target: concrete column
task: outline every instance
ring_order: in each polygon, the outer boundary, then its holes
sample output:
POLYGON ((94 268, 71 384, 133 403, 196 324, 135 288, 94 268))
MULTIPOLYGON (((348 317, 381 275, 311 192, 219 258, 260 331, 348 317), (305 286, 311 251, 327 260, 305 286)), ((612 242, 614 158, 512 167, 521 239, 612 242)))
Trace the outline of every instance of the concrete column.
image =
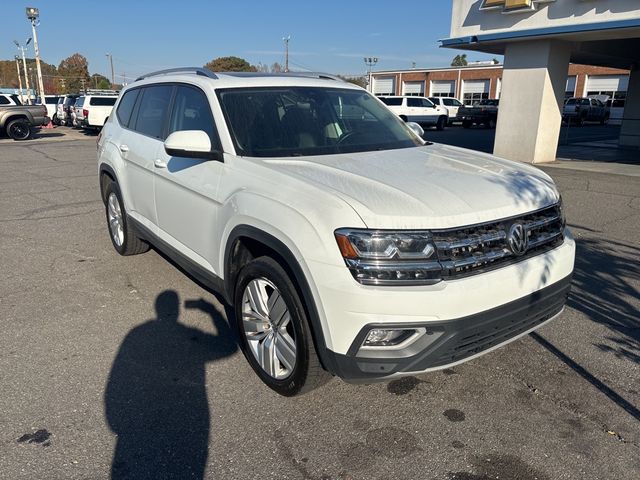
POLYGON ((494 152, 498 156, 513 160, 531 163, 551 162, 555 160, 562 117, 562 108, 568 72, 571 48, 569 44, 559 41, 546 40, 542 41, 519 42, 508 44, 506 48, 494 152))
POLYGON ((640 66, 635 65, 632 69, 630 74, 626 100, 619 141, 620 146, 629 147, 640 147, 640 66))

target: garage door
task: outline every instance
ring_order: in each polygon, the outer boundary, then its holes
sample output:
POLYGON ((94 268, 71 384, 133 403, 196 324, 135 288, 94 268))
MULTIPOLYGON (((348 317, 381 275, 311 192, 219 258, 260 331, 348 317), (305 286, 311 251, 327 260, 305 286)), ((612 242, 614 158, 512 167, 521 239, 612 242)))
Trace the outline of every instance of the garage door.
POLYGON ((482 99, 489 99, 489 92, 490 82, 487 78, 487 80, 465 80, 463 83, 463 103, 467 105, 471 105, 482 99))
POLYGON ((440 97, 456 97, 455 92, 456 90, 455 85, 455 81, 438 80, 436 81, 431 81, 431 96, 440 97))
POLYGON ((374 95, 395 95, 395 77, 374 77, 374 95))
POLYGON ((621 123, 623 116, 629 77, 626 75, 594 75, 587 78, 587 96, 600 95, 605 95, 609 97, 607 104, 610 108, 610 123, 615 124, 621 123))
POLYGON ((425 82, 421 81, 416 81, 412 82, 404 82, 403 91, 404 89, 404 95, 413 96, 424 96, 424 90, 425 82))
POLYGON ((628 85, 628 75, 598 75, 594 76, 588 76, 587 91, 627 91, 628 85))

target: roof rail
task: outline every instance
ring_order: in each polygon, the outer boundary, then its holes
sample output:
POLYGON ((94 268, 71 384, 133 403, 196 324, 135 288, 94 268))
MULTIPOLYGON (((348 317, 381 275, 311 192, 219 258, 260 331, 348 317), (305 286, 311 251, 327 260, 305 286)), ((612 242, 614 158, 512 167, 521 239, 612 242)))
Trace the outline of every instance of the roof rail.
POLYGON ((185 73, 189 72, 194 74, 208 77, 214 79, 219 78, 214 73, 207 69, 200 67, 177 67, 179 68, 174 68, 157 71, 138 77, 135 81, 138 81, 149 77, 161 75, 166 75, 176 73, 185 73))
POLYGON ((230 76, 243 77, 289 77, 312 78, 332 80, 341 81, 345 80, 335 75, 317 72, 270 72, 272 73, 264 72, 235 72, 219 72, 222 74, 230 76))

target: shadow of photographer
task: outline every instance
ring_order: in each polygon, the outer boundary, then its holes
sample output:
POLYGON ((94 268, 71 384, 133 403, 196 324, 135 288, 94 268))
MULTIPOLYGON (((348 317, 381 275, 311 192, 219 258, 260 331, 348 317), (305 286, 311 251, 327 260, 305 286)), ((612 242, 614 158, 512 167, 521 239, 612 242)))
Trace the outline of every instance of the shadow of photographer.
POLYGON ((186 308, 198 309, 210 316, 218 334, 211 334, 179 323, 180 299, 174 290, 166 290, 158 295, 155 302, 157 317, 138 326, 129 332, 120 347, 110 373, 104 396, 106 417, 111 430, 118 435, 112 464, 111 479, 123 479, 203 478, 208 452, 210 419, 205 380, 206 363, 232 355, 237 349, 236 339, 229 325, 212 304, 202 299, 184 302, 186 308))

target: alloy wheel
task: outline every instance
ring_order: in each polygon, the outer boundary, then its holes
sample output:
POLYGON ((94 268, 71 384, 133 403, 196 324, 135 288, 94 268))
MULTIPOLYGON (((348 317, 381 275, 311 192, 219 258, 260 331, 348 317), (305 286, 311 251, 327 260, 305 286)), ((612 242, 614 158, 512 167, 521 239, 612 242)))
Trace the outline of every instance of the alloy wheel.
POLYGON ((244 333, 249 347, 254 357, 264 372, 274 379, 281 380, 290 376, 296 366, 296 347, 295 334, 290 313, 282 295, 276 286, 266 278, 257 278, 250 281, 245 287, 242 298, 242 320, 244 333))
POLYGON ((109 228, 112 238, 117 247, 122 247, 124 240, 124 230, 121 207, 117 195, 113 192, 108 196, 107 209, 109 228))

